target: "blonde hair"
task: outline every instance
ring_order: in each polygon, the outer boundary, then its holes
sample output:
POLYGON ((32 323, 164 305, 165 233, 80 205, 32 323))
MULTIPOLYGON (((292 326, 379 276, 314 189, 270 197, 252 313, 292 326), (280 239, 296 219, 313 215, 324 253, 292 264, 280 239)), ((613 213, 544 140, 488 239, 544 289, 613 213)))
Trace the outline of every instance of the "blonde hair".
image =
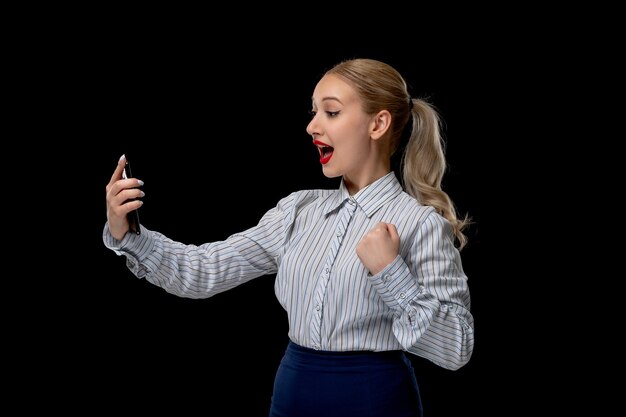
POLYGON ((401 160, 403 184, 406 192, 415 198, 422 204, 434 207, 436 211, 449 221, 461 249, 467 244, 467 238, 463 232, 470 222, 467 215, 460 219, 451 198, 442 189, 441 184, 447 165, 444 153, 444 144, 441 132, 441 119, 435 107, 423 99, 411 98, 405 80, 397 70, 383 62, 371 59, 352 59, 341 62, 325 73, 342 77, 354 87, 362 100, 364 111, 368 114, 375 114, 384 109, 388 110, 392 117, 390 135, 393 154, 400 147, 402 137, 408 122, 412 119, 411 133, 401 160))

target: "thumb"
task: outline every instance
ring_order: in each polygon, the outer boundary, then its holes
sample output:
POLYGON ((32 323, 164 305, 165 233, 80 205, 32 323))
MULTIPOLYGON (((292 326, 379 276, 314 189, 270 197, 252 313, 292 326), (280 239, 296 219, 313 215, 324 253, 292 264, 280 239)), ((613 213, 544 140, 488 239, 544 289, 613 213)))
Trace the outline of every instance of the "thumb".
POLYGON ((122 175, 126 162, 126 160, 125 155, 122 155, 118 161, 116 168, 112 175, 108 185, 109 187, 114 183, 119 180, 122 179, 122 175))

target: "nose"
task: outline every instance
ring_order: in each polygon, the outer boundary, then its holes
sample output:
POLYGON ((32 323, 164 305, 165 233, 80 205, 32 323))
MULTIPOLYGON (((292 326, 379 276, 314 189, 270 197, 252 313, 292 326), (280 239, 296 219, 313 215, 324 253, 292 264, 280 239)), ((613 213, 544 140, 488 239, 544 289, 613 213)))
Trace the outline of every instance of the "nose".
POLYGON ((316 120, 317 120, 317 115, 315 115, 308 124, 306 128, 306 132, 310 135, 314 137, 314 136, 319 135, 319 133, 316 120))

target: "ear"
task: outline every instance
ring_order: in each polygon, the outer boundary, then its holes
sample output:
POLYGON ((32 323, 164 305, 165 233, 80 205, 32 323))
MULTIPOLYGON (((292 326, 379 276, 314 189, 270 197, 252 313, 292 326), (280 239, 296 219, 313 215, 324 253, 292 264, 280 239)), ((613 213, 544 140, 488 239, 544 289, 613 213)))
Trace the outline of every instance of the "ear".
POLYGON ((370 136, 373 140, 377 140, 384 136, 384 135, 388 130, 391 124, 391 113, 387 110, 382 110, 374 116, 370 124, 370 136))

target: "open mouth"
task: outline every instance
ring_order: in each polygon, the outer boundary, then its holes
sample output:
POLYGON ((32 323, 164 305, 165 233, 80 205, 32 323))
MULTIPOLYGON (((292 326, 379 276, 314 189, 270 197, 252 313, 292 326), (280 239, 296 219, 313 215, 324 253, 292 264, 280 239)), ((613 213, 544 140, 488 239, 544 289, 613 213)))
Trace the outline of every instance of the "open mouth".
POLYGON ((334 151, 334 148, 320 141, 316 140, 313 142, 317 147, 320 154, 320 163, 324 164, 328 163, 332 156, 334 151))

